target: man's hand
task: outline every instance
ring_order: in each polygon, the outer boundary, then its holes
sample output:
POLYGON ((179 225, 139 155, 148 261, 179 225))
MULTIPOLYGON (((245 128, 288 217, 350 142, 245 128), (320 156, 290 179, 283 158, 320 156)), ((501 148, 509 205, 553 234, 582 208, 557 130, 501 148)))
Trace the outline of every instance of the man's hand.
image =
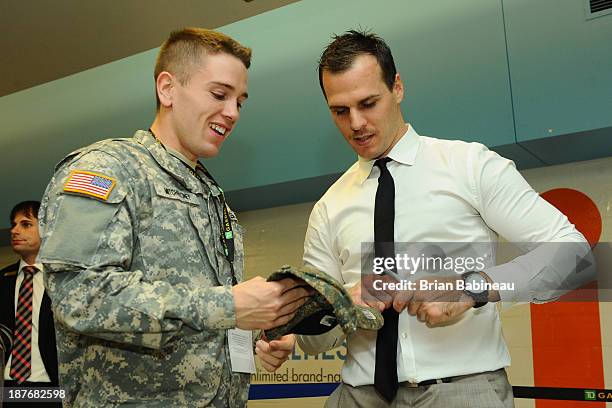
POLYGON ((425 278, 417 281, 417 288, 421 288, 421 281, 430 284, 438 284, 451 286, 447 289, 438 289, 437 286, 431 286, 431 289, 419 289, 412 291, 403 291, 397 294, 394 299, 393 304, 394 309, 399 313, 406 308, 409 315, 416 316, 419 321, 426 323, 430 327, 442 325, 452 322, 464 313, 474 305, 474 300, 470 297, 464 294, 463 291, 454 289, 457 279, 462 279, 459 277, 439 277, 435 278, 425 278))
POLYGON ((234 299, 237 328, 249 330, 259 329, 266 330, 286 324, 294 317, 295 313, 305 302, 307 298, 312 294, 312 290, 299 286, 303 283, 289 278, 269 282, 261 277, 256 277, 236 285, 232 288, 234 299))
POLYGON ((386 291, 374 289, 374 281, 379 280, 382 282, 397 282, 394 278, 387 275, 380 275, 372 274, 363 277, 354 285, 347 290, 352 299, 354 304, 375 308, 381 312, 392 306, 395 295, 396 296, 397 292, 388 290, 386 291))
POLYGON ((270 372, 276 371, 286 361, 293 350, 296 340, 296 336, 293 334, 288 334, 278 339, 269 342, 264 338, 257 341, 256 346, 256 352, 264 369, 270 372))
POLYGON ((408 307, 408 313, 413 316, 416 316, 418 320, 426 324, 430 327, 445 325, 455 320, 469 309, 473 307, 474 303, 473 299, 468 297, 465 301, 445 302, 426 302, 416 305, 412 308, 408 307))

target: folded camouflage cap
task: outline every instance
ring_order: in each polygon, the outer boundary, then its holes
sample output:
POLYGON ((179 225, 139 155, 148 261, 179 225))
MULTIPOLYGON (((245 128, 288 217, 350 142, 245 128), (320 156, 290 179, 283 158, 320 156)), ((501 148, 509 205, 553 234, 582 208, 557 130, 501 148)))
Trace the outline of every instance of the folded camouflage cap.
POLYGON ((271 274, 267 281, 276 281, 286 278, 291 278, 303 281, 305 286, 311 287, 316 291, 297 312, 293 319, 284 325, 264 331, 268 340, 273 340, 289 333, 308 335, 314 335, 326 333, 339 324, 346 334, 350 334, 358 329, 377 330, 383 326, 384 321, 382 316, 377 309, 362 306, 354 304, 350 296, 341 283, 330 276, 315 269, 306 267, 294 268, 284 265, 281 269, 271 274))

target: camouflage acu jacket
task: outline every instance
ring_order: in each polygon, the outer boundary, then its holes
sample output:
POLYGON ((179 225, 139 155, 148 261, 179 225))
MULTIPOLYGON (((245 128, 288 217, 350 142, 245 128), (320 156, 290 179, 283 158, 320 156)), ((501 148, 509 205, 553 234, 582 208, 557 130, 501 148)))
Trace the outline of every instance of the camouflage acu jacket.
MULTIPOLYGON (((231 269, 220 240, 221 224, 223 217, 221 191, 199 168, 200 180, 187 165, 169 153, 149 132, 138 131, 133 138, 101 141, 72 153, 59 164, 44 196, 39 216, 42 240, 40 258, 45 266, 45 284, 52 301, 57 333, 60 382, 69 394, 64 406, 118 406, 122 405, 156 407, 245 406, 248 392, 248 374, 231 374, 225 329, 235 327, 231 269)), ((237 280, 241 281, 243 265, 242 232, 233 213, 229 211, 235 238, 234 268, 237 280)))

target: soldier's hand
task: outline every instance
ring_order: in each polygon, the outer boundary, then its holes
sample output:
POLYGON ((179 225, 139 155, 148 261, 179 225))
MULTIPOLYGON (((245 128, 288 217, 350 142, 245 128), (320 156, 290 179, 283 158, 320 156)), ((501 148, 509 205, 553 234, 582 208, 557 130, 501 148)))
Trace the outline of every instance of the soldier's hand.
POLYGON ((264 337, 256 342, 256 352, 264 369, 270 372, 276 371, 289 357, 293 350, 296 340, 296 336, 293 334, 289 334, 269 342, 264 337))
POLYGON ((278 281, 267 281, 261 277, 256 277, 236 285, 232 288, 233 292, 237 327, 242 329, 251 330, 258 329, 267 330, 288 323, 294 316, 296 312, 305 302, 312 293, 312 289, 301 287, 301 282, 290 278, 286 278, 278 281))

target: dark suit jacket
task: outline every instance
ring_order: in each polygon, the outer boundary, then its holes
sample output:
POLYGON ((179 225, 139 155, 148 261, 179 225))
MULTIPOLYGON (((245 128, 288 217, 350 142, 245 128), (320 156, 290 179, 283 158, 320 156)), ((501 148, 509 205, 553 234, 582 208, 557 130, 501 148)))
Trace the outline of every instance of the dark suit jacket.
MULTIPOLYGON (((44 292, 39 315, 39 324, 38 345, 45 369, 49 376, 52 384, 56 386, 58 383, 58 370, 57 353, 54 324, 51 308, 51 301, 47 294, 44 292)), ((15 325, 15 288, 19 262, 0 270, 0 323, 6 325, 13 333, 15 325)), ((6 365, 11 348, 6 352, 4 364, 6 365)))

